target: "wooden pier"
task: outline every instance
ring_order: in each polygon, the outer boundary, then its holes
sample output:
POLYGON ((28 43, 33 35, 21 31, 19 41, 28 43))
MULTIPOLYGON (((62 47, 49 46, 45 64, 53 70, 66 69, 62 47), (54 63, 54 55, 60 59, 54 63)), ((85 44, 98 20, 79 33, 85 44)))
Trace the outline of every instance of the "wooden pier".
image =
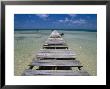
POLYGON ((22 75, 25 76, 36 76, 40 75, 47 76, 89 76, 88 72, 85 71, 80 68, 83 67, 80 62, 81 61, 76 60, 76 53, 70 49, 69 50, 68 46, 65 41, 61 36, 55 29, 50 35, 48 39, 47 39, 43 45, 42 49, 41 49, 36 53, 36 57, 32 62, 32 63, 28 65, 29 67, 29 69, 26 69, 23 73, 22 75), (75 70, 73 69, 76 68, 75 70))

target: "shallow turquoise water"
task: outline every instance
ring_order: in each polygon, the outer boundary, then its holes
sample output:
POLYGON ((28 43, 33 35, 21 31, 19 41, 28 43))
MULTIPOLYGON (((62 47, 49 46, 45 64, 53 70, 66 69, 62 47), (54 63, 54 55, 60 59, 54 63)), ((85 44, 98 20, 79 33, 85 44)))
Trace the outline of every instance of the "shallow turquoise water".
MULTIPOLYGON (((26 65, 30 64, 30 63, 35 56, 38 50, 40 50, 40 47, 41 49, 44 42, 48 37, 51 33, 53 31, 49 30, 42 30, 40 31, 15 31, 14 40, 14 52, 15 50, 14 59, 14 74, 17 75, 21 75, 26 68, 28 68, 28 66, 26 65)), ((88 71, 90 75, 94 75, 93 76, 97 75, 97 32, 92 32, 78 31, 62 31, 62 30, 58 32, 62 33, 63 32, 64 34, 63 39, 64 37, 64 39, 67 43, 70 49, 71 49, 76 52, 77 56, 77 60, 81 60, 80 61, 84 67, 83 68, 83 69, 88 71)))

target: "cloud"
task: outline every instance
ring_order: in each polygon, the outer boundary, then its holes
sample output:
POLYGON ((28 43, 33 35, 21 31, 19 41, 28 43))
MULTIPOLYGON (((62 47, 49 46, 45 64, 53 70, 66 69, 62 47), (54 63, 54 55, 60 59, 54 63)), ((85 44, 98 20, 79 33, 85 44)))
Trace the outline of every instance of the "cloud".
POLYGON ((62 23, 63 22, 65 21, 63 20, 58 20, 58 22, 62 23))
POLYGON ((57 21, 61 23, 74 24, 86 24, 87 22, 87 20, 83 19, 77 19, 77 20, 65 18, 66 19, 60 20, 57 21))
POLYGON ((40 18, 44 19, 48 18, 49 15, 47 14, 37 14, 36 16, 40 17, 40 18))
POLYGON ((64 21, 67 22, 71 21, 67 18, 66 17, 64 21))
POLYGON ((66 18, 62 20, 58 20, 58 22, 63 23, 71 21, 66 17, 66 18))
POLYGON ((72 23, 77 24, 83 24, 87 23, 87 21, 83 19, 78 19, 80 20, 75 20, 71 21, 72 23))

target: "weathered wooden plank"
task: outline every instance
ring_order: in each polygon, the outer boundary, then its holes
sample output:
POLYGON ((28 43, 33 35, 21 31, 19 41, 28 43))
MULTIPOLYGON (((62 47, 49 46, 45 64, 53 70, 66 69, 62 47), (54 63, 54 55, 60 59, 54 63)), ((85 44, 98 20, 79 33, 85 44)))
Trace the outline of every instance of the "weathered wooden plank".
POLYGON ((56 44, 58 45, 50 44, 45 44, 44 43, 43 48, 46 48, 53 49, 51 48, 56 49, 68 49, 68 46, 65 44, 60 44, 62 45, 56 44))
POLYGON ((53 39, 60 40, 65 40, 62 38, 49 38, 46 40, 55 40, 53 39))
POLYGON ((46 40, 53 41, 64 41, 64 39, 62 38, 49 38, 46 40))
POLYGON ((47 41, 64 41, 64 39, 62 38, 58 39, 60 38, 51 38, 53 39, 48 38, 47 41))
POLYGON ((65 66, 76 67, 80 67, 82 66, 74 63, 70 63, 68 61, 66 65, 66 63, 51 63, 43 62, 45 63, 41 62, 43 63, 39 63, 35 62, 37 63, 33 63, 30 65, 37 66, 65 66))
POLYGON ((64 42, 66 41, 62 38, 49 38, 45 41, 64 41, 64 42))
POLYGON ((48 38, 45 42, 45 44, 64 44, 65 42, 63 38, 48 38))
POLYGON ((62 47, 62 46, 66 47, 64 46, 68 47, 66 43, 64 44, 45 44, 42 46, 57 46, 62 47))
POLYGON ((69 60, 60 60, 52 59, 54 60, 48 59, 44 60, 36 59, 32 61, 35 62, 40 62, 38 63, 43 62, 72 62, 80 64, 80 61, 76 60, 71 60, 73 59, 69 60))
POLYGON ((57 47, 69 47, 65 44, 45 44, 42 46, 52 47, 50 46, 57 47))
POLYGON ((63 45, 45 45, 42 47, 67 47, 69 46, 63 45))
POLYGON ((41 49, 36 55, 36 57, 41 58, 75 58, 76 56, 76 55, 72 50, 68 49, 41 49))
POLYGON ((44 53, 40 53, 42 54, 37 54, 36 57, 39 58, 76 58, 76 56, 74 55, 61 54, 54 54, 48 53, 50 54, 44 53))
POLYGON ((34 60, 31 65, 36 66, 64 66, 77 67, 82 67, 81 63, 77 60, 34 60))
POLYGON ((60 53, 71 54, 76 55, 76 53, 70 49, 39 49, 41 50, 37 52, 40 53, 60 53))
POLYGON ((67 70, 33 70, 27 69, 29 70, 25 70, 23 75, 28 76, 33 76, 40 75, 44 75, 47 76, 45 75, 54 76, 89 76, 88 72, 80 70, 79 71, 67 70))
POLYGON ((65 44, 65 41, 58 40, 54 40, 52 41, 48 40, 44 43, 47 44, 65 44))
POLYGON ((45 49, 68 49, 68 47, 42 47, 45 49))
POLYGON ((38 59, 33 59, 36 60, 75 60, 77 58, 36 58, 38 59))

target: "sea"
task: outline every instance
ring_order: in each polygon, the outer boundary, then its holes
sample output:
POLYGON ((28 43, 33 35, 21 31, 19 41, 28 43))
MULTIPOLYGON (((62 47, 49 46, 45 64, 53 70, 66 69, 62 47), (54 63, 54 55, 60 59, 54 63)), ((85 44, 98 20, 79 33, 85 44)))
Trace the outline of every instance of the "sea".
MULTIPOLYGON (((28 66, 36 56, 37 52, 41 49, 44 43, 47 39, 53 30, 48 30, 50 29, 44 30, 43 28, 43 30, 25 29, 15 29, 14 32, 14 75, 17 76, 21 76, 24 70, 27 69, 28 69, 29 66, 28 66)), ((63 38, 66 42, 69 47, 69 49, 71 49, 75 52, 77 56, 76 59, 80 61, 83 66, 83 69, 87 71, 91 76, 97 76, 97 31, 95 30, 84 30, 86 29, 78 30, 74 30, 70 29, 62 30, 58 29, 57 31, 60 33, 64 33, 63 38)))

